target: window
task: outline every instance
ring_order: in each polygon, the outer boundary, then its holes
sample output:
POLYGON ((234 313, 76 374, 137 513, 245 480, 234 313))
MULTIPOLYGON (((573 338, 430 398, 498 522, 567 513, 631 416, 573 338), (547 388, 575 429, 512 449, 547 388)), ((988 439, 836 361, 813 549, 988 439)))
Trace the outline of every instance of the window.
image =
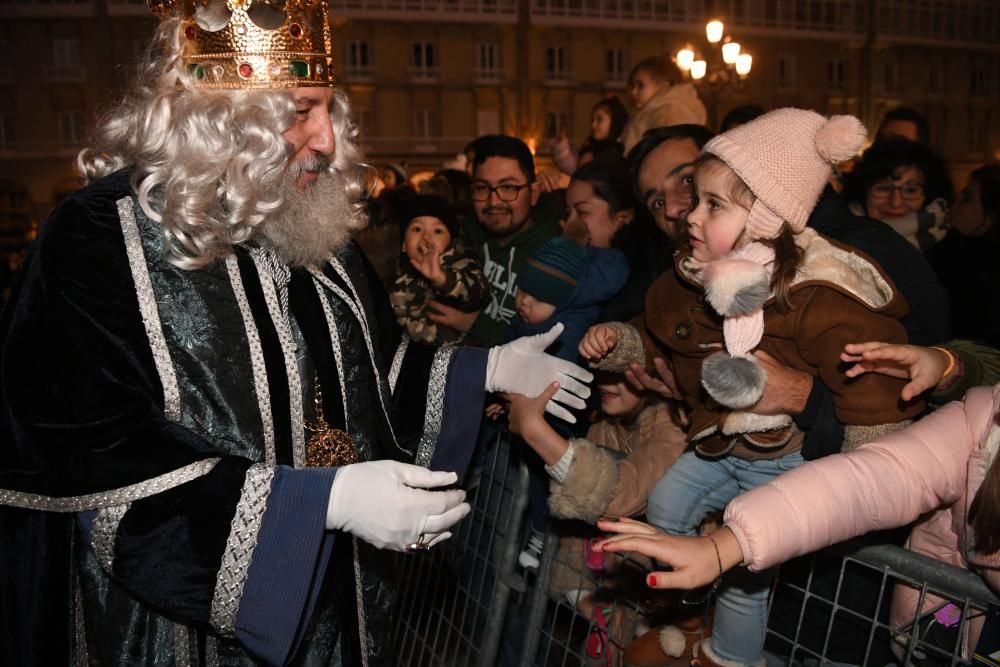
POLYGON ((944 67, 942 63, 934 62, 929 65, 928 70, 928 88, 929 92, 939 93, 943 91, 944 87, 944 67))
POLYGON ((411 64, 414 68, 430 70, 437 66, 434 44, 426 42, 413 43, 411 64))
POLYGON ((14 114, 8 111, 0 112, 0 148, 12 148, 15 143, 15 131, 14 114))
POLYGON ((437 109, 416 109, 414 112, 414 136, 419 139, 425 139, 439 136, 437 109))
POLYGON ((977 119, 975 112, 970 111, 970 144, 969 148, 971 153, 986 153, 989 149, 989 130, 991 118, 991 109, 985 109, 981 114, 981 119, 977 119))
POLYGON ((565 81, 568 77, 568 67, 565 48, 561 47, 547 47, 545 50, 545 75, 547 80, 552 81, 565 81))
POLYGON ((986 95, 988 78, 986 68, 983 63, 979 58, 975 58, 970 64, 969 75, 969 95, 979 97, 986 95))
POLYGON ((546 138, 556 138, 568 125, 568 120, 566 112, 554 111, 549 111, 546 116, 546 138))
POLYGON ((57 116, 59 125, 59 133, 60 141, 63 145, 74 146, 81 144, 83 140, 85 124, 84 119, 84 112, 81 110, 74 110, 70 111, 60 111, 57 116))
POLYGON ((411 76, 411 80, 429 82, 436 80, 438 73, 438 65, 436 55, 436 50, 434 44, 427 42, 419 42, 412 45, 411 62, 410 72, 411 76))
POLYGON ((359 40, 347 42, 347 48, 346 61, 344 69, 345 76, 349 79, 354 80, 367 80, 373 78, 374 72, 372 50, 368 42, 359 40))
POLYGON ((482 71, 489 71, 499 69, 499 63, 498 48, 495 43, 481 43, 477 45, 477 67, 482 71))
POLYGON ((352 41, 348 43, 347 64, 348 68, 368 68, 372 65, 371 50, 369 44, 364 41, 352 41))
POLYGON ((493 43, 479 43, 476 47, 476 76, 479 80, 498 81, 502 75, 499 58, 499 50, 497 44, 493 43))
POLYGON ((624 84, 626 79, 624 56, 624 50, 621 48, 610 48, 605 50, 605 80, 607 83, 620 84, 624 84))
POLYGON ((76 67, 80 65, 80 57, 79 40, 76 38, 57 38, 53 40, 53 65, 56 67, 76 67))
POLYGON ((372 109, 355 109, 355 122, 359 135, 363 139, 367 139, 375 135, 374 115, 372 109))
POLYGON ((797 69, 795 56, 791 55, 782 55, 778 57, 778 88, 784 90, 794 88, 797 82, 797 69))
POLYGON ((894 61, 884 63, 883 74, 883 89, 887 92, 894 92, 898 90, 899 86, 899 63, 894 61))
POLYGON ((846 79, 846 64, 844 60, 839 59, 828 61, 827 66, 827 76, 829 88, 833 90, 844 90, 846 79))

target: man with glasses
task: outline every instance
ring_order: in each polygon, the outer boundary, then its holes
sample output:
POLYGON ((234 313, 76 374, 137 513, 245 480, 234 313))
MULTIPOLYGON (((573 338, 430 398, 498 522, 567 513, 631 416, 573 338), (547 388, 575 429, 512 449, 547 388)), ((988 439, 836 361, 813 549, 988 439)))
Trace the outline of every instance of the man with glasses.
POLYGON ((518 138, 500 135, 487 135, 477 139, 471 146, 474 152, 473 179, 470 190, 475 216, 475 220, 466 220, 464 231, 467 243, 483 264, 485 275, 491 287, 491 297, 486 307, 480 311, 466 313, 432 300, 430 317, 435 321, 469 333, 472 338, 487 346, 503 342, 504 332, 515 312, 516 276, 521 267, 538 247, 547 240, 562 233, 556 218, 535 208, 542 190, 535 179, 534 159, 528 147, 518 138))

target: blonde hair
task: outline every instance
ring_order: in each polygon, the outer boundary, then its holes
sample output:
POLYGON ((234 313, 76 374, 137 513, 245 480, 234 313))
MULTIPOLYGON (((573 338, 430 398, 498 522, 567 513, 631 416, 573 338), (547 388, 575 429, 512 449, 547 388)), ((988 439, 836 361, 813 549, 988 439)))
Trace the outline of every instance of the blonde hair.
MULTIPOLYGON (((145 214, 161 224, 170 261, 183 269, 198 269, 232 252, 232 246, 249 240, 263 220, 285 207, 286 173, 293 148, 281 135, 293 123, 295 107, 290 90, 203 90, 184 70, 179 19, 162 21, 137 71, 135 88, 99 122, 94 145, 81 151, 76 163, 88 183, 126 167, 131 168, 131 185, 145 214)), ((350 106, 345 92, 336 88, 331 113, 337 152, 329 168, 347 195, 356 228, 364 225, 363 157, 354 142, 357 132, 349 118, 350 106)))

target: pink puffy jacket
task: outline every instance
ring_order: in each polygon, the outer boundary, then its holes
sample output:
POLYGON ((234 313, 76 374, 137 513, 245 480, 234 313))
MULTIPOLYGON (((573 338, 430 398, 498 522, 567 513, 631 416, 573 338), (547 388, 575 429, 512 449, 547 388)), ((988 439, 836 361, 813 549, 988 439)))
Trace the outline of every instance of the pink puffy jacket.
MULTIPOLYGON (((907 548, 960 567, 976 570, 993 590, 1000 592, 1000 553, 985 554, 974 551, 975 538, 967 522, 967 511, 1000 445, 1000 427, 994 418, 1000 408, 1000 385, 971 389, 964 401, 948 404, 914 424, 850 452, 811 462, 733 500, 725 511, 725 523, 733 531, 751 570, 760 570, 826 546, 875 530, 905 525, 928 513, 912 530, 907 548)), ((912 621, 918 592, 898 586, 894 594, 892 621, 897 625, 912 621)), ((973 647, 979 628, 970 633, 969 645, 973 647)))

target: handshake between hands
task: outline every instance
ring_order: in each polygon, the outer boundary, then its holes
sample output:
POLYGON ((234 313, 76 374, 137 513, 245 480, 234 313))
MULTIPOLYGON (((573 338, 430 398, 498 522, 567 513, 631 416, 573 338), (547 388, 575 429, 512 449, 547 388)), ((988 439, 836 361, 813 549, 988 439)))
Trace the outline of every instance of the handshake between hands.
MULTIPOLYGON (((423 550, 452 537, 449 529, 472 511, 462 490, 438 490, 458 482, 455 472, 432 471, 419 466, 387 460, 358 463, 341 467, 334 478, 327 508, 326 529, 347 531, 377 547, 396 551, 423 550)), ((523 337, 504 345, 490 349, 486 374, 486 390, 535 396, 543 393, 552 382, 559 382, 560 388, 547 403, 546 410, 558 417, 574 423, 576 418, 566 408, 582 408, 590 394, 588 383, 594 378, 589 371, 544 352, 562 332, 564 325, 558 324, 544 334, 523 337)))

